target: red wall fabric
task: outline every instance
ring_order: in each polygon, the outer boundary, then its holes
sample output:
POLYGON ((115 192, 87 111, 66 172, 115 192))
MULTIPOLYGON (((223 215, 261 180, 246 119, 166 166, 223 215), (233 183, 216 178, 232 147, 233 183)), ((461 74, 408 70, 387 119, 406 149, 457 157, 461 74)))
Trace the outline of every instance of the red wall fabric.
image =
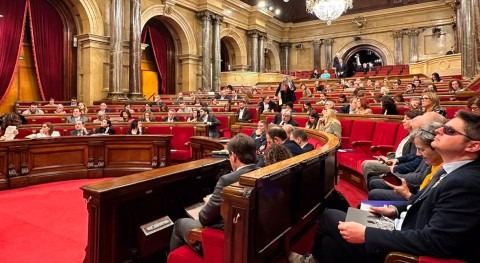
POLYGON ((157 67, 161 80, 161 91, 159 91, 159 94, 168 94, 167 67, 167 44, 164 38, 161 33, 152 26, 148 26, 148 31, 150 38, 150 43, 151 43, 157 67))
POLYGON ((59 99, 63 98, 63 86, 64 40, 63 23, 57 11, 50 4, 45 1, 39 0, 29 0, 28 8, 30 16, 30 24, 32 35, 32 39, 34 58, 41 95, 43 100, 47 100, 51 98, 59 99))
POLYGON ((21 42, 24 31, 24 27, 26 14, 26 0, 16 0, 14 1, 0 1, 0 12, 3 16, 0 20, 0 95, 1 93, 0 103, 3 101, 13 78, 14 72, 18 62, 18 58, 20 50, 21 42))

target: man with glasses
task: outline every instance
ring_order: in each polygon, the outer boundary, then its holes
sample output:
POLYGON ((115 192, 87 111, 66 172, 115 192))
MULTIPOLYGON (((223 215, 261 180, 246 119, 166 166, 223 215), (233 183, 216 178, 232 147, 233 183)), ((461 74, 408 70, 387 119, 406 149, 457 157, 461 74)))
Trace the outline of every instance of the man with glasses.
POLYGON ((227 147, 229 154, 229 160, 232 168, 232 172, 221 176, 214 189, 213 193, 199 213, 199 220, 195 220, 190 218, 186 218, 178 219, 175 223, 172 234, 170 244, 170 252, 186 243, 193 248, 196 252, 201 253, 201 250, 198 244, 192 244, 188 242, 188 233, 191 229, 199 227, 208 227, 223 228, 224 223, 220 212, 220 208, 222 200, 221 193, 223 188, 238 181, 241 175, 247 173, 256 169, 255 165, 256 159, 256 149, 254 140, 250 137, 244 134, 237 134, 228 142, 227 147))
POLYGON ((371 208, 372 212, 393 218, 404 215, 403 223, 395 230, 391 231, 370 227, 354 222, 344 222, 346 213, 336 210, 326 210, 322 216, 316 236, 313 248, 313 256, 303 257, 297 254, 291 254, 289 262, 314 262, 318 259, 321 263, 336 262, 382 262, 386 254, 391 251, 400 251, 417 255, 426 255, 445 259, 449 258, 470 262, 478 262, 478 245, 480 241, 480 128, 480 115, 465 111, 460 111, 445 126, 436 130, 436 135, 431 145, 441 156, 444 162, 443 167, 433 177, 430 183, 407 202, 399 205, 371 208))

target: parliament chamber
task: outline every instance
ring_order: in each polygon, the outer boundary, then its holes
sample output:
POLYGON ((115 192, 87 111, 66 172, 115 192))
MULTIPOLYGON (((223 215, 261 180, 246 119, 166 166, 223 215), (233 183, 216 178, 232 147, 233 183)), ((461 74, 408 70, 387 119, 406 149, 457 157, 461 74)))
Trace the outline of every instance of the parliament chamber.
MULTIPOLYGON (((2 136, 9 125, 16 126, 17 133, 14 140, 0 141, 0 191, 16 191, 37 185, 70 180, 108 178, 80 186, 88 215, 88 234, 83 263, 151 262, 286 262, 290 251, 309 252, 317 222, 340 181, 348 189, 355 189, 358 199, 367 199, 367 180, 362 173, 362 162, 394 152, 407 133, 402 124, 406 112, 412 110, 411 102, 434 90, 440 106, 450 120, 459 110, 478 111, 480 83, 480 10, 478 1, 460 0, 379 0, 353 1, 353 7, 328 24, 306 10, 310 1, 282 0, 199 1, 43 0, 0 1, 0 68, 0 113, 4 116, 11 112, 21 117, 22 124, 8 124, 10 120, 2 117, 2 136), (278 96, 285 76, 295 84, 292 117, 307 135, 315 150, 242 175, 239 181, 225 188, 222 194, 221 214, 225 222, 224 230, 196 229, 188 235, 192 242, 203 242, 203 256, 185 246, 167 255, 174 220, 189 216, 185 208, 194 205, 213 192, 218 179, 232 170, 227 158, 216 158, 212 152, 226 149, 227 142, 237 134, 253 135, 260 120, 271 124, 282 109, 282 98, 278 96), (311 119, 305 105, 321 115, 327 109, 323 96, 333 103, 341 129, 340 137, 315 129, 304 128, 311 119), (209 138, 210 124, 205 121, 191 122, 192 113, 184 110, 182 104, 193 110, 207 109, 221 122, 217 128, 220 138, 209 138), (68 121, 80 104, 84 105, 81 114, 86 119, 84 126, 89 136, 71 136, 77 125, 68 121), (349 98, 367 100, 371 114, 353 114, 341 110, 350 107, 349 98), (382 97, 403 98, 395 102, 397 115, 387 115, 380 99, 382 97), (95 134, 102 125, 102 118, 108 119, 116 135, 95 134), (59 136, 50 138, 37 137, 47 122, 59 136), (127 135, 134 120, 142 122, 142 136, 127 135), (337 60, 342 58, 347 68, 345 78, 338 78, 337 60), (243 102, 251 114, 249 121, 241 121, 238 116, 243 102), (262 112, 264 99, 271 100, 276 108, 262 112), (178 122, 168 122, 169 110, 175 112, 178 122), (410 92, 405 89, 417 79, 419 84, 410 92), (129 119, 121 119, 128 105, 129 119), (227 98, 221 98, 221 91, 230 90, 227 98), (30 112, 32 105, 40 111, 30 112), (152 116, 145 120, 145 111, 152 116)), ((448 262, 452 259, 393 251, 384 262, 448 262)))

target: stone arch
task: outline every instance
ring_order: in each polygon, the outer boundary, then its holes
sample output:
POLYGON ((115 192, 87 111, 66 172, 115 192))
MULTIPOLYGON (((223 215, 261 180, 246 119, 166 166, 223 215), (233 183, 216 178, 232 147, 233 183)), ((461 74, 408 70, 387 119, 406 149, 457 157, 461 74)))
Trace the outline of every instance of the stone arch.
POLYGON ((391 65, 395 64, 394 59, 393 53, 382 43, 378 41, 370 39, 362 39, 357 41, 353 41, 347 44, 338 51, 338 53, 343 54, 343 59, 346 61, 351 57, 353 53, 360 49, 366 49, 366 48, 374 50, 381 58, 384 65, 391 65))
POLYGON ((280 60, 279 51, 273 43, 267 41, 265 44, 265 48, 269 50, 268 55, 270 62, 274 61, 271 64, 271 69, 272 71, 276 71, 280 72, 280 60))
POLYGON ((226 41, 224 42, 228 44, 228 46, 234 50, 234 56, 235 60, 229 62, 233 65, 247 65, 247 53, 246 46, 243 40, 236 30, 230 28, 226 28, 221 30, 220 35, 220 39, 226 41))
POLYGON ((161 18, 162 21, 167 23, 169 27, 176 32, 171 32, 172 35, 178 37, 180 43, 177 49, 180 54, 197 54, 197 45, 195 35, 188 21, 177 11, 172 7, 164 5, 154 5, 142 11, 141 17, 142 29, 148 21, 152 18, 157 17, 161 18))
POLYGON ((70 5, 74 6, 74 10, 71 11, 74 16, 78 15, 80 17, 76 20, 77 32, 80 34, 86 34, 88 33, 98 35, 103 35, 104 31, 102 13, 101 13, 97 3, 95 0, 70 0, 64 2, 71 2, 70 5))

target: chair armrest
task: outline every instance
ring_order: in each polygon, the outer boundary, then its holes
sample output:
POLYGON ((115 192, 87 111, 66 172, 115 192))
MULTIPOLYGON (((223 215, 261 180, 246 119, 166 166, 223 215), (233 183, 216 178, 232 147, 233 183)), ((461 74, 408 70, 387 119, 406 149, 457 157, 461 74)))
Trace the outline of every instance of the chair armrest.
POLYGON ((395 252, 390 252, 386 257, 384 261, 384 263, 417 263, 418 261, 418 256, 415 256, 407 253, 399 252, 393 251, 395 252))
POLYGON ((372 141, 354 141, 353 143, 352 141, 352 146, 357 147, 370 147, 372 143, 372 141))
POLYGON ((393 145, 374 145, 370 147, 370 150, 373 152, 378 152, 382 155, 387 156, 389 152, 393 151, 394 147, 393 145))
POLYGON ((188 239, 188 241, 190 244, 194 244, 202 241, 202 231, 206 228, 202 227, 198 227, 190 230, 187 235, 188 239))
POLYGON ((189 148, 191 145, 191 143, 192 142, 188 141, 184 143, 185 148, 189 148))

